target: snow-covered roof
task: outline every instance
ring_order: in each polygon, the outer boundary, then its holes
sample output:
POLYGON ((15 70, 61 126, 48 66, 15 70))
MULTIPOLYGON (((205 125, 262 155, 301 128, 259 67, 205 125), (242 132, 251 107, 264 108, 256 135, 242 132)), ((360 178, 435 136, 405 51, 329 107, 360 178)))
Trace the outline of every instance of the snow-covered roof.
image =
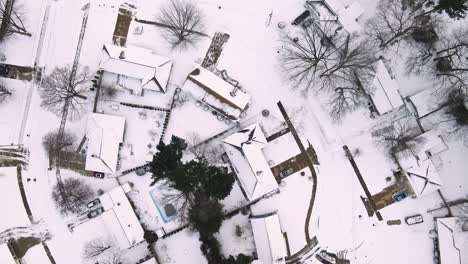
POLYGON ((371 97, 377 110, 380 115, 387 113, 403 105, 404 103, 399 92, 398 85, 396 81, 392 79, 384 64, 382 60, 379 60, 376 64, 374 68, 375 72, 375 76, 371 85, 371 97))
POLYGON ((259 217, 253 217, 249 219, 251 223, 258 256, 258 260, 263 264, 270 264, 285 263, 285 257, 287 256, 286 243, 285 239, 283 235, 278 215, 275 213, 259 217))
POLYGON ((316 0, 314 1, 306 1, 306 7, 310 7, 310 10, 313 11, 313 17, 319 20, 320 21, 335 21, 338 19, 337 15, 334 10, 331 6, 329 6, 327 2, 322 0, 316 0))
POLYGON ((323 24, 323 22, 328 21, 337 21, 333 23, 336 23, 340 25, 349 33, 357 32, 361 30, 362 27, 358 24, 357 19, 363 14, 365 10, 358 2, 354 2, 350 5, 346 7, 339 1, 333 0, 313 0, 311 1, 306 1, 306 7, 310 7, 310 10, 313 11, 313 15, 314 19, 319 21, 319 24, 323 24))
POLYGON ((128 182, 126 184, 117 187, 99 197, 102 206, 105 211, 102 215, 107 227, 111 229, 114 236, 121 249, 126 249, 144 240, 144 231, 126 195, 125 190, 129 190, 128 182))
POLYGON ((413 190, 415 195, 419 197, 436 191, 442 187, 442 182, 434 165, 430 159, 422 160, 418 160, 412 155, 405 152, 396 153, 396 155, 398 162, 403 170, 406 177, 413 190))
POLYGON ((264 154, 262 150, 265 146, 267 142, 265 137, 258 123, 255 123, 224 139, 223 141, 223 145, 230 160, 237 173, 239 179, 244 190, 247 194, 250 200, 256 199, 274 190, 278 189, 278 185, 265 158, 264 154))
POLYGON ((441 263, 461 264, 462 262, 460 251, 457 247, 457 242, 455 238, 454 233, 456 225, 457 217, 449 217, 447 218, 438 218, 437 221, 438 242, 439 247, 440 259, 441 263))
MULTIPOLYGON (((234 97, 231 93, 235 88, 234 86, 224 80, 213 73, 199 66, 198 65, 187 77, 186 83, 191 82, 195 84, 206 92, 213 95, 223 102, 231 106, 240 110, 244 110, 249 102, 251 97, 250 95, 239 90, 236 93, 234 97)), ((187 89, 189 92, 193 92, 191 90, 187 89)), ((184 88, 186 85, 184 82, 184 88)))
POLYGON ((276 138, 268 143, 264 150, 265 157, 270 161, 270 160, 276 165, 281 163, 291 158, 301 154, 301 151, 297 145, 293 136, 289 131, 288 133, 276 138))
POLYGON ((114 73, 130 77, 140 81, 140 87, 126 87, 130 89, 137 89, 136 93, 140 94, 142 89, 166 92, 166 88, 172 68, 172 59, 154 54, 154 52, 148 49, 132 46, 123 47, 112 45, 104 45, 103 50, 103 56, 100 67, 105 71, 114 73))
POLYGON ((349 33, 358 32, 361 30, 361 27, 357 21, 358 18, 363 14, 365 10, 364 9, 359 2, 356 1, 352 3, 352 4, 345 8, 337 11, 339 19, 340 22, 343 26, 349 33))
POLYGON ((106 173, 114 173, 117 168, 119 145, 123 140, 125 121, 124 117, 101 114, 93 113, 88 116, 87 138, 89 139, 87 153, 85 170, 106 173))
POLYGON ((418 142, 418 152, 413 154, 421 160, 429 159, 432 156, 436 155, 448 149, 448 147, 443 140, 441 136, 437 134, 435 130, 431 130, 418 136, 414 138, 415 142, 418 142))
POLYGON ((414 106, 416 111, 419 118, 421 118, 435 111, 440 108, 440 104, 437 101, 436 97, 433 95, 434 91, 430 89, 425 89, 409 97, 410 100, 414 106))
POLYGON ((8 247, 7 243, 2 243, 4 244, 0 244, 0 263, 5 264, 16 264, 16 262, 11 253, 8 247))

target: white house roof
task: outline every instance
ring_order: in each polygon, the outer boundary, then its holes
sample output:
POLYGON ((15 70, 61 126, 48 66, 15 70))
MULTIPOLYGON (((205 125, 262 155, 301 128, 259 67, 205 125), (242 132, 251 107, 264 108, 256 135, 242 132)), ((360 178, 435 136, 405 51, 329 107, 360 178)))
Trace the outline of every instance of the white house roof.
POLYGON ((270 264, 285 263, 285 257, 287 256, 286 243, 285 239, 283 235, 278 215, 276 213, 265 216, 259 217, 253 217, 249 219, 251 223, 258 256, 258 260, 263 264, 270 264))
POLYGON ((239 90, 236 92, 235 96, 232 96, 231 93, 235 88, 234 86, 224 80, 213 73, 199 66, 198 65, 188 76, 186 82, 191 82, 195 84, 201 88, 207 93, 214 95, 227 104, 240 110, 244 110, 250 100, 250 95, 239 90))
POLYGON ((379 114, 384 114, 393 110, 403 105, 404 103, 400 95, 397 82, 391 78, 389 73, 386 68, 382 60, 379 60, 375 65, 374 69, 375 71, 375 76, 371 85, 371 96, 375 106, 379 114))
POLYGON ((446 218, 437 218, 437 226, 439 250, 441 263, 460 264, 462 263, 461 255, 457 245, 457 242, 454 236, 457 218, 455 217, 450 217, 446 218))
POLYGON ((103 57, 101 63, 101 69, 110 72, 141 80, 141 88, 146 89, 166 92, 166 88, 173 63, 172 59, 154 54, 151 50, 134 46, 123 47, 112 45, 104 45, 103 50, 103 57))
POLYGON ((113 173, 116 171, 118 159, 119 145, 123 140, 125 121, 125 117, 107 115, 103 114, 93 113, 88 116, 87 138, 89 138, 85 170, 106 173, 113 173))
POLYGON ((437 134, 435 130, 431 130, 418 136, 414 139, 418 144, 418 152, 414 154, 421 160, 428 159, 448 149, 448 147, 443 140, 441 136, 437 134))
POLYGON ((265 194, 278 189, 278 185, 265 158, 264 154, 262 150, 267 142, 263 133, 257 122, 224 139, 223 145, 230 160, 238 175, 238 177, 244 190, 247 194, 250 200, 253 200, 260 197, 265 194))
POLYGON ((125 189, 129 190, 126 182, 123 186, 119 186, 108 192, 100 196, 101 205, 105 211, 102 215, 107 227, 110 227, 115 234, 122 234, 114 236, 121 249, 126 249, 144 240, 144 231, 125 193, 125 189))
POLYGON ((434 91, 430 89, 425 89, 409 97, 410 100, 414 106, 417 113, 419 118, 421 118, 440 108, 440 104, 437 100, 435 96, 433 95, 434 91))
POLYGON ((0 244, 0 263, 5 264, 16 264, 16 262, 11 253, 8 247, 7 243, 2 243, 4 244, 0 244))
POLYGON ((361 30, 361 26, 358 24, 357 20, 364 12, 365 11, 363 7, 356 1, 352 3, 352 4, 345 8, 341 9, 337 11, 340 23, 341 23, 346 30, 350 33, 357 32, 361 30))
POLYGON ((408 180, 415 194, 415 195, 419 197, 436 191, 442 187, 442 181, 440 178, 434 165, 430 159, 422 160, 418 161, 415 157, 403 152, 398 152, 396 155, 398 162, 404 171, 404 173, 408 180))

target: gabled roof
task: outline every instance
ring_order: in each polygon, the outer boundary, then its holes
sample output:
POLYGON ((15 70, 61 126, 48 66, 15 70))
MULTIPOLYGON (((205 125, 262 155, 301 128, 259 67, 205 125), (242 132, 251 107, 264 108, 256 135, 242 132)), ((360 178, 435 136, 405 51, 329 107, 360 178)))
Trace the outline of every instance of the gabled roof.
POLYGON ((102 215, 107 227, 116 234, 122 234, 124 235, 114 236, 121 249, 125 249, 143 241, 144 239, 144 231, 126 195, 129 190, 129 186, 127 182, 125 185, 119 186, 108 192, 100 196, 101 205, 105 211, 102 215))
POLYGON ((274 213, 259 217, 253 217, 249 219, 251 223, 258 256, 258 260, 263 264, 270 264, 285 263, 285 257, 287 256, 286 243, 285 239, 283 235, 278 215, 274 213))
POLYGON ((437 221, 438 242, 439 247, 440 259, 441 263, 459 264, 463 263, 462 262, 460 251, 457 245, 457 242, 454 235, 456 226, 457 218, 455 217, 449 217, 447 218, 438 218, 437 221))
POLYGON ((442 181, 440 178, 434 165, 430 159, 422 160, 418 160, 413 156, 407 156, 409 155, 402 152, 396 154, 398 162, 403 170, 415 194, 415 195, 419 197, 436 191, 442 187, 442 181))
POLYGON ((88 118, 87 136, 88 140, 88 146, 85 170, 106 173, 114 173, 117 168, 119 145, 123 140, 125 121, 125 117, 106 115, 105 114, 91 113, 88 118))
POLYGON ((154 54, 151 50, 134 46, 123 47, 112 45, 104 45, 103 50, 103 58, 100 65, 102 70, 134 78, 141 81, 141 88, 144 89, 166 92, 166 88, 173 63, 172 59, 154 54))
POLYGON ((359 3, 355 1, 350 5, 346 7, 338 0, 313 0, 309 1, 306 1, 306 7, 310 7, 314 12, 314 20, 318 20, 319 24, 323 24, 323 22, 328 21, 334 21, 345 29, 348 33, 352 33, 361 30, 361 26, 358 24, 357 19, 364 13, 364 9, 359 3))
POLYGON ((202 89, 207 93, 212 94, 220 100, 229 105, 240 110, 244 110, 249 102, 251 97, 250 95, 239 90, 236 93, 234 97, 230 92, 234 91, 235 87, 213 73, 205 69, 198 65, 187 77, 186 83, 191 82, 195 84, 202 89))
POLYGON ((414 154, 421 160, 428 159, 432 156, 434 156, 448 149, 448 147, 443 140, 441 136, 437 134, 435 130, 431 130, 420 135, 414 138, 415 142, 418 142, 418 152, 414 154))
POLYGON ((396 81, 392 79, 382 60, 379 60, 374 66, 375 76, 371 84, 371 97, 377 110, 380 115, 387 113, 403 105, 404 103, 399 92, 398 85, 396 81))
POLYGON ((267 142, 265 137, 258 123, 255 123, 224 139, 223 145, 230 160, 233 166, 236 170, 242 187, 251 201, 274 190, 278 189, 278 185, 265 158, 264 154, 262 150, 267 142))
POLYGON ((441 104, 438 101, 437 97, 433 95, 434 91, 431 89, 425 89, 409 97, 409 99, 413 105, 419 118, 420 118, 424 117, 441 108, 441 104))

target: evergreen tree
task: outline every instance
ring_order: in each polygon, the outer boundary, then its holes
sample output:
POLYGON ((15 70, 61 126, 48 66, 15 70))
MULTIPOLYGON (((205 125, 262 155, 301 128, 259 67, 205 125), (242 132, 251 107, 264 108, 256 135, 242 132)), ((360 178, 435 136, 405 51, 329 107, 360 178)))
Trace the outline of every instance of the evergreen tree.
POLYGON ((193 204, 189 211, 189 218, 192 225, 193 229, 198 230, 202 237, 209 237, 218 232, 221 226, 224 215, 223 209, 221 204, 217 200, 211 199, 205 195, 201 194, 196 197, 193 204))
POLYGON ((150 167, 152 174, 153 181, 152 185, 163 179, 168 179, 169 175, 182 165, 182 160, 183 152, 187 147, 187 143, 182 139, 176 136, 172 136, 171 141, 168 145, 161 141, 157 147, 158 153, 155 154, 151 163, 150 162, 150 167))
POLYGON ((437 4, 430 10, 423 13, 421 16, 427 15, 436 12, 440 13, 445 12, 449 17, 457 19, 461 19, 465 17, 466 13, 467 10, 468 12, 468 0, 439 0, 437 4))
POLYGON ((435 8, 437 9, 439 13, 443 11, 452 18, 460 19, 465 17, 465 14, 468 9, 467 0, 439 0, 439 2, 436 6, 435 8))

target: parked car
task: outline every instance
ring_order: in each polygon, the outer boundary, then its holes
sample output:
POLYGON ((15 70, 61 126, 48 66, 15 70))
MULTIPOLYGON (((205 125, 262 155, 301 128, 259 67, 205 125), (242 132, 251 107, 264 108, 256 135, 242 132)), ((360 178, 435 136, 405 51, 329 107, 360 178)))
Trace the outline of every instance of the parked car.
POLYGON ((423 218, 422 215, 418 214, 416 215, 405 217, 405 221, 408 225, 412 225, 421 223, 423 222, 423 218))
POLYGON ((95 199, 88 203, 87 206, 89 208, 91 208, 97 205, 98 204, 100 204, 100 201, 98 197, 97 199, 95 199))
POLYGON ((397 202, 401 201, 406 198, 407 198, 407 197, 406 193, 402 192, 400 193, 398 193, 393 196, 393 200, 397 202))
POLYGON ((298 25, 304 21, 309 15, 310 17, 310 11, 307 10, 305 11, 298 16, 292 23, 292 25, 298 25))
POLYGON ((102 207, 100 207, 91 211, 87 214, 88 218, 94 218, 101 214, 104 211, 102 207))

